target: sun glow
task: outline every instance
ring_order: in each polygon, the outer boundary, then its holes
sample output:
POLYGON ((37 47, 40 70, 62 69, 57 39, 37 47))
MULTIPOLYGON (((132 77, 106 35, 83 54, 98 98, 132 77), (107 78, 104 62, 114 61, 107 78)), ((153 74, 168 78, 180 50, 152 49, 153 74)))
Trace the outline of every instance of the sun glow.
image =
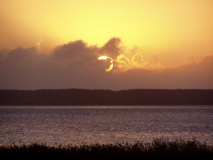
POLYGON ((101 60, 105 60, 109 57, 105 56, 102 56, 97 59, 101 60))
POLYGON ((112 70, 113 68, 113 59, 110 57, 104 56, 102 56, 97 59, 101 60, 105 60, 109 58, 111 61, 110 60, 110 64, 109 68, 106 69, 106 72, 108 72, 112 70))
POLYGON ((126 57, 126 56, 122 54, 118 55, 116 59, 113 60, 111 57, 105 56, 101 56, 97 59, 102 60, 111 59, 109 68, 106 69, 107 73, 108 72, 112 70, 114 65, 116 66, 115 72, 117 71, 121 71, 121 72, 134 68, 143 68, 152 67, 149 64, 149 62, 144 60, 142 54, 138 53, 136 53, 136 55, 135 53, 131 59, 130 59, 126 57))

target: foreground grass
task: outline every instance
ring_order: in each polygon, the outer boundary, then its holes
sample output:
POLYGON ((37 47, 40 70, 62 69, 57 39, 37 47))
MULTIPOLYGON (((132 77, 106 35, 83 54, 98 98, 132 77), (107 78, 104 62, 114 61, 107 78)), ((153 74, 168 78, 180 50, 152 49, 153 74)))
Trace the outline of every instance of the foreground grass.
POLYGON ((192 160, 197 159, 213 160, 213 145, 206 145, 205 143, 201 143, 194 138, 192 140, 186 141, 179 139, 171 141, 165 138, 161 138, 157 139, 155 138, 152 143, 142 143, 138 142, 134 144, 127 143, 119 144, 96 144, 75 146, 71 145, 65 146, 60 145, 55 147, 51 146, 48 146, 44 144, 40 144, 34 143, 30 145, 24 145, 20 146, 16 145, 7 146, 0 146, 0 160, 9 159, 32 159, 30 160, 39 159, 39 160, 43 159, 47 160, 48 159, 54 160, 55 159, 90 159, 99 159, 103 160, 114 159, 120 159, 124 160, 131 159, 162 159, 183 160, 188 159, 192 160))

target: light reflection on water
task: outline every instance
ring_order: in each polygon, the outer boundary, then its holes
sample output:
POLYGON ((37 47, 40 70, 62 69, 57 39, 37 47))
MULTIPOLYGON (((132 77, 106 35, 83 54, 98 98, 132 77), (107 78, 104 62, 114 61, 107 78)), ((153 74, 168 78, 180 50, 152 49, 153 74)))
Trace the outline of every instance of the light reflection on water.
POLYGON ((137 141, 150 142, 152 141, 153 137, 167 137, 170 139, 179 138, 187 140, 195 137, 202 142, 205 141, 209 144, 213 144, 213 106, 156 106, 92 106, 26 106, 2 106, 0 109, 0 145, 8 145, 14 143, 19 144, 23 143, 28 144, 32 142, 45 143, 49 145, 53 145, 61 143, 65 145, 70 144, 82 144, 105 143, 128 142, 133 143, 137 141))

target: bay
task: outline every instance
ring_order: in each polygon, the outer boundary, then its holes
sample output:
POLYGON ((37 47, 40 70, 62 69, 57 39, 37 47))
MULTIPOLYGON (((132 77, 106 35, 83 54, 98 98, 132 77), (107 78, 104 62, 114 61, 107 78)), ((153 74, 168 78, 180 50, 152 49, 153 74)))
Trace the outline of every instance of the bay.
POLYGON ((29 144, 33 142, 41 143, 45 143, 48 145, 66 145, 71 144, 75 145, 101 143, 121 143, 126 142, 133 143, 137 141, 147 142, 151 142, 153 138, 157 138, 164 137, 172 140, 179 138, 186 140, 192 139, 194 137, 201 142, 205 142, 208 144, 213 144, 213 106, 0 106, 0 145, 10 145, 14 143, 19 145, 24 144, 29 144))

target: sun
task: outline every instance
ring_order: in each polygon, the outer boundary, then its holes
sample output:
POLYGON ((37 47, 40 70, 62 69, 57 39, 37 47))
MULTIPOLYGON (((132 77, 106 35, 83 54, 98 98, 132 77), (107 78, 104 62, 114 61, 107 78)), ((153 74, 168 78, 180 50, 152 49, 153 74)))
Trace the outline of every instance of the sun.
POLYGON ((105 60, 109 57, 105 56, 102 56, 97 59, 101 60, 105 60))

